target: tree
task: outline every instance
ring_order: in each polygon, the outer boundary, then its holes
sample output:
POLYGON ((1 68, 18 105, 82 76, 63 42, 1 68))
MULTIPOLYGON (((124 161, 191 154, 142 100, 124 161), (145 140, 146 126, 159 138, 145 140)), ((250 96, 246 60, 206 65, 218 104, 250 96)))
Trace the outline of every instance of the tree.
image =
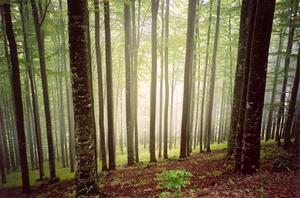
POLYGON ((291 131, 293 118, 294 118, 297 95, 299 85, 300 73, 300 48, 299 46, 298 52, 298 56, 296 70, 293 85, 291 97, 289 104, 289 105, 286 124, 284 130, 284 142, 283 146, 287 149, 291 144, 291 131))
POLYGON ((113 92, 112 71, 111 42, 110 21, 110 19, 109 0, 104 0, 104 17, 105 31, 105 35, 106 65, 106 71, 107 93, 107 110, 108 116, 107 114, 108 122, 108 141, 109 163, 109 169, 111 170, 115 170, 116 166, 115 161, 115 155, 114 134, 114 127, 113 120, 114 122, 113 113, 113 92))
POLYGON ((182 116, 181 131, 180 153, 180 158, 185 158, 187 155, 188 144, 187 140, 187 136, 189 132, 188 130, 188 126, 189 124, 188 119, 190 112, 190 103, 189 105, 190 97, 190 91, 191 85, 190 83, 191 73, 193 62, 194 39, 195 24, 196 12, 196 6, 197 0, 189 0, 188 11, 188 23, 187 32, 186 53, 185 59, 184 80, 183 106, 182 108, 183 110, 182 116))
POLYGON ((284 76, 281 94, 280 101, 280 105, 278 109, 277 123, 276 130, 276 140, 279 146, 281 143, 280 144, 281 135, 281 129, 283 125, 284 127, 284 110, 285 110, 284 106, 286 98, 286 90, 288 78, 288 73, 290 61, 291 52, 292 52, 294 34, 295 30, 296 26, 295 28, 294 18, 297 16, 298 0, 292 1, 290 17, 289 21, 290 23, 289 27, 288 40, 286 49, 286 53, 284 65, 284 76))
POLYGON ((102 58, 100 42, 100 23, 99 4, 99 0, 94 0, 95 14, 95 39, 96 59, 97 68, 98 82, 98 90, 99 110, 99 127, 100 143, 99 141, 100 146, 102 165, 102 169, 103 171, 107 170, 106 154, 105 141, 104 117, 103 96, 103 89, 102 68, 102 58))
POLYGON ((212 58, 212 62, 211 73, 209 91, 209 95, 207 113, 207 129, 206 148, 209 153, 210 151, 210 146, 212 126, 212 117, 214 94, 215 81, 216 69, 216 60, 217 56, 218 40, 219 34, 220 14, 220 5, 221 1, 219 0, 217 2, 217 16, 216 23, 214 40, 214 44, 212 58))
POLYGON ((25 57, 26 65, 26 70, 28 75, 31 92, 33 115, 35 134, 37 153, 38 159, 39 175, 39 179, 42 180, 44 175, 43 154, 42 147, 41 132, 40 121, 40 117, 38 109, 38 102, 36 94, 36 89, 33 72, 33 65, 30 52, 28 40, 29 29, 28 18, 28 3, 24 1, 22 1, 20 5, 21 16, 23 35, 23 44, 25 57))
MULTIPOLYGON (((6 161, 2 160, 0 162, 0 166, 1 182, 2 184, 6 184, 7 181, 5 167, 5 162, 6 161)), ((6 156, 5 149, 5 144, 4 139, 3 137, 5 136, 0 136, 0 157, 1 159, 5 159, 9 156, 6 156)), ((3 121, 3 116, 2 103, 0 103, 1 104, 0 109, 0 128, 1 134, 5 134, 4 122, 3 121)))
POLYGON ((16 123, 18 139, 20 159, 21 170, 22 176, 22 188, 24 193, 28 193, 31 191, 30 188, 29 173, 28 168, 26 148, 24 121, 23 108, 21 88, 20 75, 18 55, 17 47, 15 38, 12 24, 10 4, 5 2, 2 6, 1 5, 4 18, 6 34, 9 45, 10 55, 11 69, 13 82, 12 84, 13 88, 13 92, 14 102, 16 113, 16 123))
POLYGON ((152 60, 151 81, 150 100, 150 162, 156 162, 155 149, 155 120, 156 106, 156 102, 157 74, 157 16, 159 4, 159 0, 151 0, 151 4, 152 22, 151 30, 152 46, 151 54, 152 60))
POLYGON ((88 47, 89 43, 87 34, 89 25, 88 16, 87 0, 76 0, 78 1, 68 0, 69 33, 69 40, 70 60, 72 75, 73 102, 75 126, 75 147, 76 159, 75 157, 76 168, 75 173, 77 185, 76 192, 76 197, 85 196, 89 196, 97 193, 96 176, 96 169, 95 165, 96 158, 94 150, 95 148, 95 139, 94 139, 96 131, 93 125, 93 119, 94 117, 91 102, 92 104, 91 77, 89 73, 90 58, 88 47))
POLYGON ((164 119, 164 149, 163 151, 164 159, 168 159, 168 134, 169 132, 168 127, 168 123, 169 103, 169 76, 168 71, 169 57, 169 49, 168 45, 169 41, 169 8, 170 0, 166 0, 166 4, 165 23, 165 34, 164 45, 165 71, 165 100, 164 119))
POLYGON ((266 1, 262 0, 258 0, 257 2, 254 26, 252 39, 250 61, 249 79, 247 95, 247 105, 245 113, 244 134, 244 139, 242 159, 242 172, 245 174, 253 174, 259 166, 260 146, 260 135, 261 123, 264 99, 264 95, 266 82, 266 73, 267 69, 268 53, 270 41, 274 11, 275 4, 275 0, 266 1))
POLYGON ((230 130, 228 140, 227 157, 231 157, 234 152, 236 144, 236 133, 238 120, 238 116, 237 116, 239 113, 242 94, 243 89, 242 88, 246 61, 247 41, 249 32, 247 24, 247 21, 249 21, 249 15, 248 13, 249 9, 250 1, 244 0, 242 2, 240 20, 240 26, 239 41, 236 71, 234 87, 233 96, 232 109, 231 113, 230 130))
POLYGON ((50 107, 49 102, 48 83, 46 71, 45 49, 44 44, 43 34, 41 28, 42 23, 41 16, 41 11, 39 14, 38 9, 35 0, 31 0, 32 12, 34 23, 38 48, 40 65, 40 69, 42 82, 42 86, 44 103, 45 112, 46 124, 47 138, 48 148, 49 162, 49 166, 50 176, 51 182, 56 182, 57 180, 56 176, 55 161, 55 155, 53 141, 51 118, 50 107))
POLYGON ((206 94, 207 76, 208 69, 209 51, 210 41, 211 29, 212 11, 212 5, 213 1, 210 1, 209 15, 209 19, 208 24, 209 22, 208 28, 206 45, 206 49, 205 66, 204 77, 203 81, 201 102, 200 125, 200 139, 199 137, 200 145, 200 152, 202 152, 202 142, 204 131, 205 130, 206 132, 206 128, 204 126, 204 114, 205 98, 206 94))
POLYGON ((128 1, 124 3, 124 20, 125 40, 125 67, 126 73, 125 71, 126 81, 126 119, 127 139, 127 151, 128 165, 133 165, 134 163, 134 157, 133 138, 133 128, 132 123, 133 125, 132 118, 132 106, 131 79, 131 64, 130 60, 131 40, 131 35, 130 31, 131 27, 130 3, 130 1, 129 3, 128 1))
POLYGON ((266 131, 266 135, 265 140, 267 141, 270 139, 271 133, 272 122, 274 109, 273 107, 275 99, 277 87, 278 79, 278 75, 280 66, 282 49, 282 40, 283 34, 281 29, 280 33, 279 38, 278 52, 277 57, 274 74, 275 75, 274 78, 272 90, 272 93, 270 103, 270 109, 269 111, 267 124, 266 131))
POLYGON ((241 168, 241 161, 243 144, 244 126, 245 119, 245 115, 247 100, 249 77, 250 60, 253 32, 255 20, 256 8, 257 1, 253 0, 248 7, 249 8, 248 15, 247 32, 248 30, 247 39, 247 43, 246 41, 247 48, 245 52, 245 60, 243 68, 243 79, 241 83, 242 85, 242 95, 241 95, 239 108, 237 124, 236 129, 236 143, 234 152, 235 158, 235 170, 240 170, 241 168))

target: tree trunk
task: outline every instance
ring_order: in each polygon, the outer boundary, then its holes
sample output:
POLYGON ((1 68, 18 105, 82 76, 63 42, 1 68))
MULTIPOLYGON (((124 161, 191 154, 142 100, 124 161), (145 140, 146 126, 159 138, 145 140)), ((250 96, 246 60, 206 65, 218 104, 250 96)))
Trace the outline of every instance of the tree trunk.
POLYGON ((24 122, 23 107, 22 100, 21 87, 19 67, 18 55, 16 42, 13 30, 12 23, 10 5, 8 4, 3 4, 2 9, 4 17, 5 27, 7 39, 9 44, 10 54, 11 67, 13 83, 12 85, 13 91, 16 114, 16 123, 19 149, 22 180, 22 188, 24 193, 30 193, 30 186, 28 166, 27 161, 26 146, 25 135, 24 122))
POLYGON ((103 89, 102 68, 102 56, 100 42, 100 19, 99 0, 94 0, 95 14, 95 39, 96 59, 97 68, 98 82, 98 90, 99 110, 99 130, 100 142, 99 140, 101 155, 102 165, 102 169, 103 171, 107 170, 106 153, 105 142, 105 138, 104 117, 104 110, 103 93, 103 89))
POLYGON ((75 160, 76 166, 76 183, 77 181, 76 197, 83 196, 89 196, 96 195, 98 192, 96 182, 96 171, 95 141, 95 130, 93 122, 94 117, 93 112, 91 84, 90 65, 90 57, 88 47, 89 49, 88 32, 89 24, 87 14, 88 16, 88 8, 86 0, 79 0, 77 1, 68 1, 69 31, 69 40, 70 60, 72 75, 73 103, 75 123, 75 146, 76 156, 75 160))
POLYGON ((247 45, 246 56, 246 61, 244 66, 242 88, 242 96, 241 94, 238 116, 238 120, 236 128, 236 142, 234 154, 235 156, 235 170, 240 170, 241 168, 241 161, 242 155, 243 141, 244 129, 245 115, 247 100, 249 78, 250 60, 252 43, 252 39, 254 26, 256 10, 257 1, 255 0, 254 0, 250 3, 249 8, 251 10, 248 10, 249 16, 249 21, 247 25, 248 26, 247 45))
POLYGON ((270 103, 270 109, 268 115, 268 119, 266 129, 266 135, 265 139, 267 142, 270 138, 271 134, 271 130, 273 118, 274 106, 275 99, 277 87, 278 75, 280 67, 281 60, 282 46, 282 40, 283 35, 282 30, 280 32, 278 49, 277 56, 277 57, 274 74, 274 79, 273 83, 272 92, 270 103))
POLYGON ((234 87, 233 96, 231 115, 230 126, 230 130, 228 140, 228 144, 227 157, 230 157, 229 158, 233 155, 236 145, 237 127, 238 121, 238 117, 240 109, 241 100, 243 92, 242 86, 243 86, 244 73, 245 69, 247 54, 247 43, 249 31, 248 25, 250 19, 248 11, 249 11, 249 6, 251 5, 250 1, 244 0, 242 2, 242 3, 240 19, 240 25, 239 42, 236 71, 234 87))
POLYGON ((133 125, 132 118, 133 118, 132 113, 132 106, 131 79, 131 63, 130 59, 131 43, 131 31, 130 33, 131 27, 130 2, 126 2, 125 1, 124 6, 124 21, 125 41, 125 67, 126 73, 125 71, 126 81, 126 119, 127 139, 127 155, 128 165, 133 165, 134 163, 134 158, 133 137, 133 128, 132 123, 133 125))
POLYGON ((195 26, 196 10, 196 6, 197 0, 189 0, 188 13, 188 23, 187 32, 186 53, 185 60, 184 81, 184 87, 183 102, 182 119, 181 132, 180 153, 180 158, 185 158, 187 155, 187 151, 188 145, 187 138, 189 131, 187 131, 189 122, 188 123, 189 118, 190 104, 189 105, 190 97, 190 90, 191 86, 190 81, 192 69, 193 61, 194 36, 195 26))
POLYGON ((209 21, 208 31, 207 34, 206 49, 205 66, 204 77, 202 89, 202 99, 201 103, 200 126, 200 139, 199 137, 200 145, 200 152, 202 152, 203 134, 205 133, 204 121, 204 117, 205 99, 206 93, 207 77, 208 67, 209 51, 210 41, 211 29, 212 11, 212 5, 213 1, 210 1, 209 21))
POLYGON ((298 53, 298 57, 297 62, 296 71, 294 79, 291 97, 289 104, 289 105, 286 124, 284 130, 284 142, 283 146, 286 150, 291 144, 291 131, 293 119, 294 118, 296 102, 297 98, 297 94, 299 85, 300 71, 300 48, 299 46, 298 53))
MULTIPOLYGON (((5 164, 6 160, 0 160, 0 166, 1 182, 2 184, 6 184, 7 180, 6 177, 5 164)), ((0 137, 0 159, 7 159, 8 155, 7 157, 5 151, 5 146, 6 142, 3 142, 6 140, 3 138, 4 136, 5 135, 1 136, 0 137)), ((0 103, 0 128, 1 134, 5 134, 5 131, 3 119, 4 119, 3 114, 2 107, 2 103, 0 103)))
POLYGON ((274 12, 275 0, 266 1, 262 0, 258 0, 257 2, 253 32, 251 48, 249 78, 247 100, 247 105, 245 114, 244 133, 244 141, 242 159, 242 172, 245 174, 253 174, 259 166, 260 148, 260 132, 265 90, 268 55, 274 12))
POLYGON ((31 0, 32 11, 37 41, 39 54, 40 68, 42 82, 42 86, 44 102, 45 113, 46 123, 47 139, 48 145, 49 167, 50 175, 50 179, 54 182, 56 177, 55 162, 55 156, 53 143, 51 117, 49 101, 48 88, 46 69, 45 50, 42 31, 41 29, 40 18, 35 0, 31 0))
POLYGON ((292 51, 294 34, 296 26, 295 26, 294 22, 294 18, 296 18, 297 14, 298 0, 292 1, 293 3, 291 9, 289 24, 290 24, 289 29, 288 39, 286 51, 284 66, 284 76, 282 88, 280 101, 280 105, 278 108, 277 124, 276 131, 276 140, 279 146, 281 143, 280 144, 281 134, 281 129, 284 125, 284 119, 285 121, 284 115, 286 96, 286 90, 288 79, 288 75, 290 60, 291 53, 292 51))
POLYGON ((107 92, 107 106, 108 134, 108 141, 109 163, 109 169, 111 170, 115 170, 116 166, 115 159, 115 147, 114 138, 113 109, 113 92, 112 71, 112 63, 111 46, 111 42, 110 21, 110 17, 109 2, 108 0, 104 0, 104 15, 105 31, 105 35, 106 65, 106 70, 107 92))
POLYGON ((212 127, 212 118, 214 95, 215 80, 216 70, 217 49, 218 47, 219 28, 220 20, 220 8, 221 0, 218 0, 217 5, 217 15, 215 32, 214 43, 212 58, 212 62, 211 73, 209 91, 209 96, 207 112, 207 139, 206 146, 207 152, 210 152, 210 142, 212 127))
POLYGON ((159 0, 151 0, 151 5, 152 21, 151 32, 152 42, 152 56, 151 54, 152 60, 151 80, 150 101, 150 132, 149 130, 150 136, 150 162, 156 162, 155 149, 155 126, 156 102, 156 97, 157 77, 157 16, 159 4, 159 0))

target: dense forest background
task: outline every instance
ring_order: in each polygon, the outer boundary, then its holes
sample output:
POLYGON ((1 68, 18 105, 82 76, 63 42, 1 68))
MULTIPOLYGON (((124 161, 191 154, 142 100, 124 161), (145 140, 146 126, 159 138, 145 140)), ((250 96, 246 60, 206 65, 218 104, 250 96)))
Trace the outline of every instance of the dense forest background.
POLYGON ((248 174, 253 174, 259 166, 260 141, 272 142, 287 149, 300 144, 299 37, 299 0, 281 0, 266 2, 262 0, 192 0, 188 1, 176 0, 86 1, 40 0, 2 1, 1 5, 0 44, 0 166, 3 186, 20 186, 22 180, 24 192, 29 192, 29 184, 49 177, 50 183, 73 178, 75 170, 79 183, 83 184, 84 170, 89 169, 85 176, 89 177, 102 170, 115 170, 118 166, 126 164, 130 166, 140 162, 155 162, 164 159, 187 158, 191 153, 208 152, 217 149, 227 148, 227 159, 234 161, 234 168, 248 174))

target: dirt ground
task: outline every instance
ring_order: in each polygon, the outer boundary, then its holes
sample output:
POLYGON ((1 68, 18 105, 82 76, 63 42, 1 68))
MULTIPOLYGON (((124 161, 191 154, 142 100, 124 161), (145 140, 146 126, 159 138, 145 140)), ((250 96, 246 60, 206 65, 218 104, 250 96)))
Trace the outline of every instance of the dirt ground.
MULTIPOLYGON (((273 145, 270 145, 262 147, 261 165, 256 175, 250 176, 246 176, 233 172, 233 162, 226 159, 226 150, 214 151, 210 153, 193 154, 185 160, 171 159, 159 162, 155 165, 150 165, 145 163, 141 163, 133 167, 118 167, 118 170, 111 172, 101 173, 99 183, 100 193, 99 197, 160 197, 167 189, 162 189, 156 179, 156 175, 165 170, 177 170, 177 169, 189 171, 192 175, 189 184, 178 192, 169 191, 169 197, 245 197, 270 197, 274 198, 293 197, 300 197, 299 154, 295 154, 287 153, 273 145), (283 159, 288 161, 295 166, 298 167, 298 171, 289 170, 273 172, 273 164, 278 159, 283 159)), ((15 197, 21 198, 34 197, 71 197, 74 195, 75 181, 62 181, 58 183, 50 185, 44 183, 34 187, 30 195, 21 194, 21 188, 12 188, 0 189, 0 198, 15 197)))

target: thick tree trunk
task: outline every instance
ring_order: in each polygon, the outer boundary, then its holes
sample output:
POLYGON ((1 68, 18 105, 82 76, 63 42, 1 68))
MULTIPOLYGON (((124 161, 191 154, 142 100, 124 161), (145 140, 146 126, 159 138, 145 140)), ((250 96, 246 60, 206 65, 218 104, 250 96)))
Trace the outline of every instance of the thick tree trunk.
POLYGON ((75 124, 75 132, 76 174, 77 189, 76 190, 76 197, 96 195, 98 192, 96 182, 96 171, 95 141, 95 130, 93 122, 94 117, 93 112, 91 85, 92 81, 90 73, 90 62, 88 34, 89 23, 88 20, 88 8, 86 0, 78 0, 76 1, 68 1, 69 31, 69 38, 70 60, 72 75, 73 100, 75 124))
POLYGON ((245 115, 244 132, 244 141, 242 159, 242 172, 245 174, 253 174, 259 166, 260 148, 260 132, 265 90, 268 55, 274 12, 275 0, 266 1, 262 0, 258 0, 257 2, 254 26, 253 31, 251 50, 250 60, 249 81, 248 85, 247 104, 245 115))
POLYGON ((248 10, 249 12, 250 1, 246 0, 243 0, 242 3, 240 19, 240 25, 239 42, 236 71, 234 87, 233 96, 230 125, 230 130, 228 140, 228 144, 227 155, 229 158, 233 155, 236 145, 236 133, 238 121, 238 117, 240 109, 241 100, 243 91, 242 87, 243 85, 244 72, 246 63, 247 45, 248 34, 249 34, 247 23, 248 25, 250 20, 248 10))
POLYGON ((109 169, 111 170, 115 170, 116 166, 115 159, 115 152, 114 131, 114 127, 113 120, 114 122, 113 109, 113 92, 112 71, 112 61, 111 46, 111 42, 110 21, 110 15, 109 2, 108 0, 104 0, 104 15, 105 31, 105 35, 106 65, 106 78, 107 84, 107 107, 108 135, 108 141, 109 163, 109 169))
POLYGON ((16 114, 16 123, 19 149, 22 180, 22 188, 24 193, 30 193, 30 186, 28 166, 27 162, 26 145, 25 137, 24 120, 23 109, 21 89, 20 75, 18 57, 17 47, 15 38, 12 25, 11 12, 9 3, 2 6, 2 10, 4 17, 5 27, 7 39, 9 44, 10 54, 11 67, 13 83, 12 85, 13 91, 16 114))
POLYGON ((193 61, 194 38, 195 26, 196 10, 196 6, 197 0, 189 0, 188 11, 188 23, 187 32, 186 53, 185 60, 184 81, 183 106, 182 115, 181 132, 180 153, 180 158, 185 158, 187 155, 187 150, 188 146, 187 137, 189 133, 188 129, 190 109, 190 103, 189 105, 191 86, 190 81, 192 69, 193 61))
POLYGON ((235 170, 240 170, 241 168, 241 161, 243 144, 244 126, 245 119, 245 115, 247 100, 249 75, 250 59, 252 43, 253 30, 254 26, 257 1, 258 0, 253 0, 249 5, 248 15, 247 32, 248 30, 247 39, 247 45, 246 43, 247 48, 245 58, 246 56, 246 61, 244 62, 243 69, 243 78, 242 85, 241 90, 242 88, 242 94, 240 100, 239 110, 238 115, 238 120, 236 128, 236 143, 234 152, 235 158, 235 170))

